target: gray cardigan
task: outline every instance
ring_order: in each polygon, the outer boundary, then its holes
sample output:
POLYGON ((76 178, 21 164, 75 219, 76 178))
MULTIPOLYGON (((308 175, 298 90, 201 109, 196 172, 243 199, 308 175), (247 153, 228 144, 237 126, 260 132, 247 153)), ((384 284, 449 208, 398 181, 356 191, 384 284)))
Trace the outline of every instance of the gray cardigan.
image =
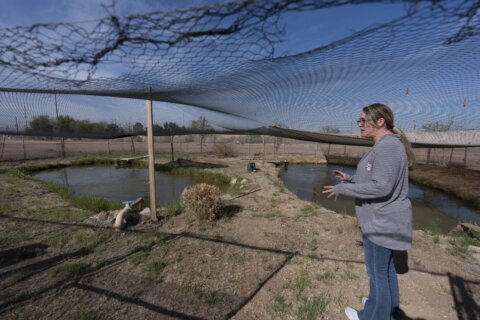
POLYGON ((363 157, 357 166, 355 176, 349 176, 345 182, 335 185, 334 190, 335 194, 355 197, 356 213, 363 235, 376 244, 394 250, 406 250, 412 247, 412 210, 410 201, 408 197, 408 162, 406 153, 399 136, 394 134, 387 134, 380 139, 363 157))

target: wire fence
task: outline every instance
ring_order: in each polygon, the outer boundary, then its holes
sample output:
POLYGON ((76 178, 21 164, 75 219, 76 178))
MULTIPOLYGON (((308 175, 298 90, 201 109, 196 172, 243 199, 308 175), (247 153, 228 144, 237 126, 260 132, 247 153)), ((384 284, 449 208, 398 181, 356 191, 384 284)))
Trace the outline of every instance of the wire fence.
MULTIPOLYGON (((360 158, 370 147, 351 146, 310 142, 281 138, 267 137, 264 145, 259 136, 253 141, 249 142, 248 137, 239 137, 211 136, 201 143, 200 136, 174 137, 173 145, 175 158, 201 154, 217 156, 216 145, 227 145, 232 156, 255 160, 281 161, 295 159, 301 160, 303 156, 308 157, 307 162, 315 158, 318 163, 326 156, 336 156, 348 158, 360 158)), ((147 145, 144 137, 132 137, 116 139, 102 140, 79 139, 75 140, 52 139, 46 140, 33 139, 29 137, 0 135, 0 161, 4 162, 37 159, 98 155, 121 156, 147 154, 147 145)), ((448 167, 458 167, 473 170, 480 171, 480 147, 453 147, 451 148, 418 148, 414 149, 417 162, 423 164, 430 164, 448 167)), ((155 154, 171 155, 171 145, 169 137, 155 137, 155 154)))

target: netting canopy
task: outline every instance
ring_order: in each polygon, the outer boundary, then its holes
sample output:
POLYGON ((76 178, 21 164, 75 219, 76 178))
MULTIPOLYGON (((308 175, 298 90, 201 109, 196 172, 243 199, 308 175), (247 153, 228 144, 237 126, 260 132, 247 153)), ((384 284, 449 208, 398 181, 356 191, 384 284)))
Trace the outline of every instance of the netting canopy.
POLYGON ((154 100, 155 135, 166 135, 194 133, 257 133, 336 143, 363 144, 362 140, 351 138, 357 131, 356 121, 362 106, 377 102, 388 104, 395 113, 395 125, 403 129, 418 146, 431 144, 480 146, 480 11, 480 1, 408 1, 404 15, 391 21, 355 32, 348 36, 310 51, 292 55, 278 54, 276 50, 285 35, 281 17, 287 13, 314 10, 328 10, 335 7, 376 2, 389 4, 403 1, 261 0, 223 3, 203 7, 123 16, 113 15, 100 20, 78 23, 54 23, 0 29, 0 133, 45 136, 107 138, 145 134, 145 98, 154 100))

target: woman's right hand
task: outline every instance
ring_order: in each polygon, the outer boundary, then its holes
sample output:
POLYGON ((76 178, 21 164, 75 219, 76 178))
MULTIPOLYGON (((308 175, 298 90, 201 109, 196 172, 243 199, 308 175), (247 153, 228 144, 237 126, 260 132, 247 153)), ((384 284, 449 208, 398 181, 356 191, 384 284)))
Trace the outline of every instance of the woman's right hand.
POLYGON ((333 172, 336 178, 340 180, 341 181, 347 180, 348 176, 347 174, 343 172, 338 170, 334 170, 333 172))

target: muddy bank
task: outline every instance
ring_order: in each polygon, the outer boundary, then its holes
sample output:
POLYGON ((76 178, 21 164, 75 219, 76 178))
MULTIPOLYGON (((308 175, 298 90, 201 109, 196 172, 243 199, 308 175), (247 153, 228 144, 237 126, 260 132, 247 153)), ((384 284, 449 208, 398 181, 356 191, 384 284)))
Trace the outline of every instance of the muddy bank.
POLYGON ((417 165, 409 174, 411 180, 417 183, 438 189, 453 195, 469 203, 478 210, 480 210, 480 172, 458 168, 449 168, 430 165, 417 165))
MULTIPOLYGON (((437 189, 452 195, 466 202, 475 209, 480 210, 480 172, 476 171, 453 167, 445 167, 422 164, 416 164, 414 168, 409 173, 410 180, 418 184, 437 189)), ((326 156, 327 162, 331 164, 337 164, 351 166, 356 166, 360 158, 350 158, 339 156, 326 156)))

